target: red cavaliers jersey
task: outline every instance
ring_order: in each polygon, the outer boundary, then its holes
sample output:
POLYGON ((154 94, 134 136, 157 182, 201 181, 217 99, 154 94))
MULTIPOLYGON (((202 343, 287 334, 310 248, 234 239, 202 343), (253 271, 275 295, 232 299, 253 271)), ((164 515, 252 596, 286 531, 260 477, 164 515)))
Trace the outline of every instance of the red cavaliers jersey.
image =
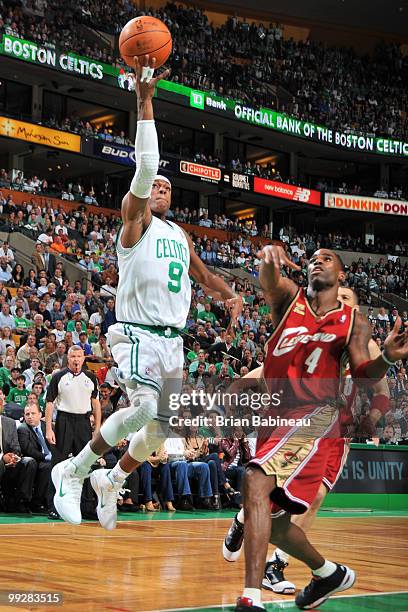
POLYGON ((264 377, 271 393, 281 393, 281 409, 309 406, 319 406, 325 403, 336 403, 339 391, 339 381, 341 373, 341 357, 350 339, 354 318, 354 309, 344 304, 322 316, 317 316, 310 307, 302 287, 296 295, 267 344, 267 352, 264 367, 264 377))

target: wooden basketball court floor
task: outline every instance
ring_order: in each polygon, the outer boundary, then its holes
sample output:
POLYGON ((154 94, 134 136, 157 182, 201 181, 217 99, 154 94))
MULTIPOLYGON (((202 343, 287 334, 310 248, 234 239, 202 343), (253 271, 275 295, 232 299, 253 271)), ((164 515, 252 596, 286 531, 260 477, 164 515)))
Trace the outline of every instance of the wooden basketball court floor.
MULTIPOLYGON (((138 612, 189 610, 204 611, 230 611, 242 589, 244 565, 243 557, 236 563, 226 563, 221 556, 221 543, 231 520, 232 513, 197 513, 143 515, 132 515, 132 520, 120 521, 114 532, 106 532, 96 523, 87 523, 74 527, 61 522, 52 523, 44 519, 15 519, 4 516, 0 518, 0 540, 1 562, 0 583, 1 599, 0 610, 10 610, 6 598, 8 592, 60 592, 63 596, 62 606, 24 604, 19 610, 40 610, 138 612)), ((309 536, 327 558, 350 564, 357 571, 357 580, 353 589, 326 602, 321 609, 327 612, 408 612, 408 513, 399 512, 393 516, 340 514, 319 516, 309 536)), ((296 610, 292 597, 278 596, 263 590, 263 601, 268 602, 267 611, 296 610)), ((291 560, 285 575, 300 588, 309 581, 309 571, 297 561, 291 560)))

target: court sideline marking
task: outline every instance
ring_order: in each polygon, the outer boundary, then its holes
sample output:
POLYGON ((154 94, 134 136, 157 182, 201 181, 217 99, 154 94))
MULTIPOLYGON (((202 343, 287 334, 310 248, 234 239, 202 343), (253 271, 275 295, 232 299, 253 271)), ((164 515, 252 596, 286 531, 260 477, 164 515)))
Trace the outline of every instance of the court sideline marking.
MULTIPOLYGON (((204 606, 194 607, 153 610, 148 612, 188 612, 204 610, 219 609, 228 608, 232 608, 237 604, 233 603, 225 604, 209 604, 204 606)), ((393 591, 389 592, 366 593, 353 595, 343 595, 335 596, 329 601, 334 601, 337 599, 346 599, 370 597, 382 597, 390 595, 397 595, 404 594, 408 595, 408 591, 393 591)), ((280 600, 271 600, 263 603, 267 605, 272 605, 284 603, 288 604, 296 601, 293 599, 282 599, 280 600)))

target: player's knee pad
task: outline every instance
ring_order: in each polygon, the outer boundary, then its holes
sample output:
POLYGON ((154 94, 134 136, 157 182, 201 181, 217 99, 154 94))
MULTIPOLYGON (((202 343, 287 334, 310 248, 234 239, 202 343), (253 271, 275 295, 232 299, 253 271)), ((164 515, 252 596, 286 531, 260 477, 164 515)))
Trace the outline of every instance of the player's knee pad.
POLYGON ((157 420, 153 420, 144 426, 142 430, 133 435, 129 445, 129 453, 131 457, 137 461, 142 462, 155 451, 156 451, 165 440, 168 432, 168 423, 157 420))
POLYGON ((157 417, 159 396, 157 392, 148 387, 140 387, 137 389, 129 392, 129 397, 131 404, 131 411, 125 416, 124 423, 127 428, 129 433, 137 432, 141 429, 148 423, 157 417))
POLYGON ((136 432, 141 429, 157 415, 158 398, 158 393, 150 389, 142 387, 129 393, 131 404, 128 408, 119 410, 111 415, 102 426, 100 431, 101 435, 106 442, 112 446, 116 445, 118 441, 124 438, 130 433, 136 432))

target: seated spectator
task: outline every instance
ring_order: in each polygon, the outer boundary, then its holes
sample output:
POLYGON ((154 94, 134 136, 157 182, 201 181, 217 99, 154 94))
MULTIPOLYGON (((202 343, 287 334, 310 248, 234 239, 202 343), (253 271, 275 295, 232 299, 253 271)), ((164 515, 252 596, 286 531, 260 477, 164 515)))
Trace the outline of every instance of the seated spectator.
POLYGON ((19 334, 23 334, 33 327, 34 323, 30 320, 24 317, 23 306, 16 307, 14 319, 15 325, 15 333, 19 334))
POLYGON ((87 341, 87 333, 83 331, 80 331, 78 335, 79 337, 79 342, 75 343, 83 349, 85 356, 91 356, 92 354, 92 350, 91 346, 87 341))
POLYGON ((168 458, 168 454, 163 445, 157 452, 152 454, 139 468, 140 474, 140 481, 143 497, 143 501, 145 508, 148 512, 153 512, 157 511, 153 503, 152 484, 152 476, 157 475, 159 479, 160 494, 165 506, 165 509, 169 511, 176 511, 173 505, 174 497, 171 476, 170 466, 167 462, 168 458))
POLYGON ((233 431, 233 436, 229 438, 223 438, 220 443, 220 448, 224 455, 222 467, 228 480, 232 482, 236 491, 243 492, 243 481, 245 473, 245 466, 251 458, 251 453, 248 441, 241 426, 236 426, 233 431))
POLYGON ((56 352, 57 348, 56 339, 54 333, 49 333, 49 335, 44 338, 44 346, 39 351, 38 356, 40 360, 42 369, 46 369, 46 363, 50 356, 56 352))
POLYGON ((11 402, 19 405, 24 408, 26 404, 28 396, 30 392, 25 386, 25 382, 26 380, 24 374, 19 373, 16 379, 17 386, 11 388, 8 394, 7 398, 7 402, 11 402))
POLYGON ((111 360, 112 356, 111 351, 107 344, 106 335, 101 334, 97 342, 91 344, 91 348, 92 354, 100 360, 111 360))
POLYGON ((4 394, 0 389, 0 408, 1 442, 2 452, 0 456, 0 486, 5 496, 6 508, 6 512, 31 514, 30 505, 31 504, 34 481, 36 473, 36 463, 31 457, 22 457, 22 453, 17 434, 16 421, 1 414, 4 406, 4 394))
POLYGON ((0 335, 1 345, 4 347, 4 353, 6 349, 9 345, 15 349, 16 347, 15 343, 12 337, 12 332, 10 327, 8 326, 3 326, 5 327, 0 327, 0 335))
POLYGON ((22 454, 27 457, 31 457, 36 461, 37 465, 32 497, 30 508, 33 513, 40 514, 48 514, 52 506, 52 500, 50 499, 51 455, 51 451, 45 436, 45 423, 41 419, 42 415, 39 406, 32 402, 24 408, 24 423, 19 427, 17 432, 22 454))
POLYGON ((114 408, 111 400, 111 396, 113 388, 109 383, 105 382, 99 386, 99 396, 102 416, 102 420, 106 420, 114 411, 114 408))
POLYGON ((30 351, 29 353, 30 348, 35 347, 36 343, 36 336, 32 333, 28 333, 25 344, 22 345, 18 350, 16 356, 18 364, 20 365, 30 359, 30 351))
POLYGON ((194 460, 203 461, 209 465, 210 473, 211 486, 213 493, 212 505, 214 509, 221 509, 220 492, 227 494, 235 492, 227 481, 217 452, 209 454, 208 444, 208 440, 198 434, 198 427, 191 425, 186 428, 184 441, 185 451, 194 460))
POLYGON ((395 428, 391 425, 387 425, 383 430, 382 436, 380 438, 379 443, 387 445, 396 444, 396 433, 395 428))
POLYGON ((0 367, 0 389, 2 389, 4 393, 9 392, 9 385, 11 378, 11 371, 15 364, 15 359, 11 356, 6 356, 3 363, 4 363, 3 367, 0 367))
POLYGON ((190 478, 198 480, 198 490, 199 502, 202 507, 209 509, 212 495, 209 466, 206 463, 193 460, 193 454, 189 451, 185 451, 183 439, 173 432, 172 436, 166 439, 164 447, 168 454, 168 459, 172 475, 175 479, 176 490, 179 496, 179 501, 177 505, 177 510, 187 511, 194 510, 191 497, 190 478))
POLYGON ((45 362, 45 369, 48 374, 53 371, 55 364, 60 369, 67 367, 67 363, 66 346, 64 342, 58 342, 56 346, 56 350, 50 354, 48 356, 45 362))
POLYGON ((30 367, 23 370, 23 374, 25 379, 26 388, 30 388, 37 374, 39 373, 43 374, 43 372, 40 368, 41 364, 39 357, 33 357, 30 361, 30 367))
POLYGON ((7 302, 3 303, 3 304, 1 308, 0 315, 0 328, 8 327, 9 328, 14 332, 15 328, 16 327, 14 318, 10 313, 10 306, 7 302))

